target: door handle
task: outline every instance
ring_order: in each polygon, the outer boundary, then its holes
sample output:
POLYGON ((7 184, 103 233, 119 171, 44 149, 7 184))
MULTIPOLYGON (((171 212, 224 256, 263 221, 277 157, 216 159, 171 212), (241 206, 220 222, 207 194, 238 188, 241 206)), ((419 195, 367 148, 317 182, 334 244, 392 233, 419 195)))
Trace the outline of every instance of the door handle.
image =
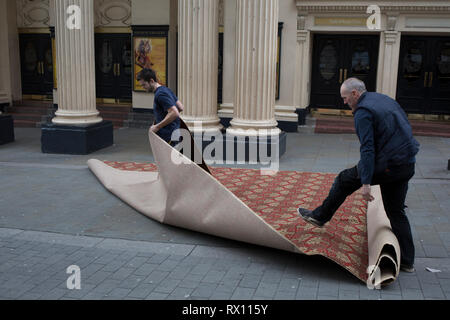
POLYGON ((431 88, 432 87, 433 77, 433 72, 430 72, 429 75, 429 87, 431 88))
POLYGON ((113 71, 113 75, 116 76, 116 65, 118 65, 114 63, 113 71))
POLYGON ((117 66, 117 76, 120 76, 120 63, 118 63, 117 66))
POLYGON ((342 77, 343 69, 341 68, 339 72, 339 83, 342 84, 342 77))
POLYGON ((347 78, 347 69, 345 69, 344 72, 344 82, 347 78))
POLYGON ((425 72, 424 81, 424 87, 427 87, 427 84, 428 72, 425 72))
POLYGON ((37 67, 38 70, 37 71, 40 76, 42 74, 41 67, 41 61, 39 61, 37 67))

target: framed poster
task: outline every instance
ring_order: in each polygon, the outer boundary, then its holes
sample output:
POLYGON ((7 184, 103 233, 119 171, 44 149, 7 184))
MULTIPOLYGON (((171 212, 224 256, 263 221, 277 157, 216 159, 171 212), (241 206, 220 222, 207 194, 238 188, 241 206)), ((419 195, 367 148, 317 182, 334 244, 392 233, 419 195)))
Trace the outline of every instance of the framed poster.
POLYGON ((168 26, 133 26, 132 30, 133 58, 133 91, 141 92, 145 92, 137 80, 137 75, 143 68, 152 68, 156 73, 158 82, 167 87, 168 79, 168 26))

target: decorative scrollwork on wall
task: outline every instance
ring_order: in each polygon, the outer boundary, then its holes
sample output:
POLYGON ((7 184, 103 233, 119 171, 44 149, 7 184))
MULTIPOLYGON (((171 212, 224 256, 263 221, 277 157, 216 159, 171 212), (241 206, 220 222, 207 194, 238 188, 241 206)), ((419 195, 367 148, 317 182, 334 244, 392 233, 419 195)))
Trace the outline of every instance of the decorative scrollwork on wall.
POLYGON ((131 0, 95 0, 95 26, 125 27, 131 25, 131 18, 132 14, 131 9, 131 0))
POLYGON ((42 27, 46 27, 50 26, 50 0, 21 0, 17 2, 17 23, 19 28, 42 27))

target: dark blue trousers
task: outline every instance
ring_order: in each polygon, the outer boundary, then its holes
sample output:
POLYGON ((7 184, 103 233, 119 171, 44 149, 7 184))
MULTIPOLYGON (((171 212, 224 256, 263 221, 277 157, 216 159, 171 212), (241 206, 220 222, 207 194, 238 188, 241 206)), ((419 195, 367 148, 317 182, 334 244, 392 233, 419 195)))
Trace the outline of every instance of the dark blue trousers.
MULTIPOLYGON (((415 163, 388 168, 385 172, 373 175, 372 185, 380 185, 383 203, 387 216, 390 221, 392 229, 399 242, 401 253, 401 264, 414 265, 415 250, 409 222, 405 212, 405 201, 408 188, 408 182, 413 177, 415 170, 415 163)), ((317 219, 324 222, 328 222, 343 203, 347 197, 356 191, 362 186, 358 173, 357 166, 349 169, 343 170, 336 178, 327 197, 320 206, 313 211, 313 216, 317 219)))

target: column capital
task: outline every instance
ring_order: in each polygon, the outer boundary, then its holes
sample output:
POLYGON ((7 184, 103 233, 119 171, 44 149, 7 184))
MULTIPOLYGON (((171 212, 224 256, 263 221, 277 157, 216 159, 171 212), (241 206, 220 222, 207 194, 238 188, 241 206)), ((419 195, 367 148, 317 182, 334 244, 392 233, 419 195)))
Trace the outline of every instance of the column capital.
POLYGON ((395 31, 384 31, 385 38, 385 42, 388 44, 392 44, 396 43, 397 40, 400 33, 401 32, 395 31))
POLYGON ((307 30, 297 30, 297 42, 305 42, 307 39, 309 35, 309 31, 307 30))

